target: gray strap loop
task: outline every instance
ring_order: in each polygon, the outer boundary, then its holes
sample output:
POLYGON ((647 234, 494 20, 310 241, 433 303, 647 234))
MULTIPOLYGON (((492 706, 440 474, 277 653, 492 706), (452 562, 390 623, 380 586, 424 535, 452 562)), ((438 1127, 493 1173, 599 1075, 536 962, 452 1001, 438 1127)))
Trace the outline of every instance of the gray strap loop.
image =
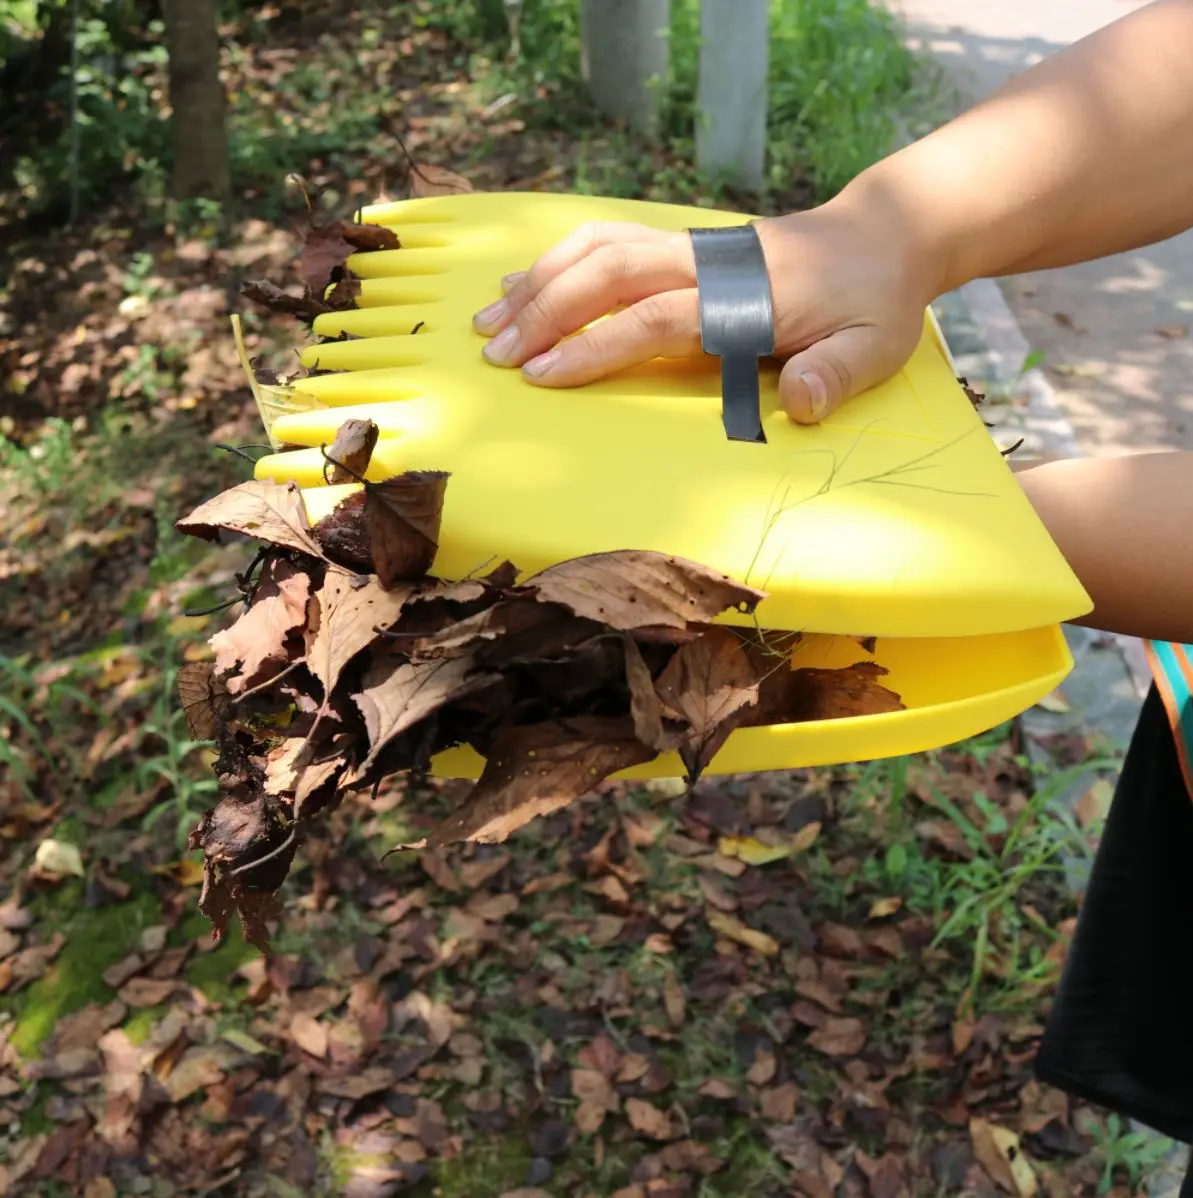
POLYGON ((694 250, 700 309, 702 347, 705 353, 722 357, 722 416, 725 433, 730 440, 765 443, 760 414, 759 359, 774 352, 775 336, 770 284, 760 239, 753 225, 734 227, 689 230, 694 250))

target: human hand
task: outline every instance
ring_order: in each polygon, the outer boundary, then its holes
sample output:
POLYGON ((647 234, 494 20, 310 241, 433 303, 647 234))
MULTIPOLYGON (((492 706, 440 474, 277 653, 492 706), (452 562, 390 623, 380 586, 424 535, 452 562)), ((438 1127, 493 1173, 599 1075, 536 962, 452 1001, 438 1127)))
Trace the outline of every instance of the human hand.
MULTIPOLYGON (((816 424, 848 398, 892 376, 913 353, 921 334, 924 309, 933 297, 911 237, 901 232, 899 220, 842 196, 815 210, 756 222, 771 282, 778 357, 787 359, 780 375, 780 400, 792 420, 816 424)), ((633 223, 587 224, 540 257, 527 272, 506 278, 506 296, 476 315, 473 327, 491 338, 483 353, 495 366, 520 367, 527 380, 545 387, 576 387, 656 357, 682 357, 701 354, 699 304, 691 237, 633 223)))

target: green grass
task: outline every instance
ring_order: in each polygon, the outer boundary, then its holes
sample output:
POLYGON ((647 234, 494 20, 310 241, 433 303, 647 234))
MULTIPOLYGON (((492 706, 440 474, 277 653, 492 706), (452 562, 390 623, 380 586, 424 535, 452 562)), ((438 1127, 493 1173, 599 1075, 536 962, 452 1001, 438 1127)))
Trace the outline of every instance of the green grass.
MULTIPOLYGON (((769 191, 784 192, 798 176, 807 180, 821 199, 833 194, 860 171, 890 151, 901 136, 923 131, 940 116, 940 73, 905 47, 899 23, 888 11, 865 0, 772 0, 769 84, 769 191)), ((700 35, 699 0, 673 0, 671 7, 671 77, 665 85, 662 128, 669 161, 664 167, 652 161, 649 181, 633 168, 632 139, 608 137, 606 125, 585 101, 580 69, 578 6, 571 0, 543 0, 523 6, 519 55, 513 57, 510 35, 500 0, 464 6, 449 0, 424 0, 421 19, 449 33, 473 55, 470 68, 488 102, 511 91, 519 95, 518 116, 543 127, 566 129, 580 137, 582 146, 575 190, 614 195, 638 195, 666 189, 691 190, 697 178, 693 165, 700 35), (591 154, 587 142, 602 148, 591 154)))
POLYGON ((160 921, 161 905, 151 892, 137 892, 127 901, 91 910, 82 907, 82 882, 70 881, 32 904, 40 932, 48 937, 58 930, 67 940, 44 975, 11 998, 0 1001, 0 1009, 15 1015, 16 1022, 10 1041, 22 1057, 35 1056, 58 1020, 91 1003, 107 1003, 115 993, 102 979, 102 973, 134 949, 142 930, 160 921))

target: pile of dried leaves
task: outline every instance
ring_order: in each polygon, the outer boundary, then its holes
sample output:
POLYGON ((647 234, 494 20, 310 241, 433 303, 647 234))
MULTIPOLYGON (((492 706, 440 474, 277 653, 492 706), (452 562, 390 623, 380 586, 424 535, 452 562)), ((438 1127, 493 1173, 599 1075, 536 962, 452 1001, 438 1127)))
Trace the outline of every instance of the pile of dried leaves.
MULTIPOLYGON (((790 669, 790 649, 798 634, 732 628, 712 623, 725 610, 752 612, 765 595, 695 563, 655 553, 629 550, 574 558, 520 581, 517 567, 506 561, 482 577, 447 582, 428 576, 438 541, 447 475, 415 471, 361 487, 312 527, 299 488, 268 481, 243 482, 200 506, 178 524, 179 530, 215 541, 223 529, 265 542, 242 581, 246 606, 236 622, 210 639, 215 660, 184 666, 179 684, 193 734, 218 741, 221 799, 192 834, 207 863, 201 907, 221 931, 235 909, 252 941, 262 944, 304 822, 336 806, 347 790, 371 789, 397 771, 425 772, 438 752, 468 744, 487 760, 481 778, 461 804, 412 848, 436 848, 463 841, 498 842, 535 816, 558 809, 620 771, 674 750, 694 783, 733 731, 741 726, 823 719, 899 709, 901 698, 878 681, 886 671, 869 660, 838 670, 790 669)), ((378 431, 369 421, 346 421, 327 455, 333 480, 365 474, 378 431)))

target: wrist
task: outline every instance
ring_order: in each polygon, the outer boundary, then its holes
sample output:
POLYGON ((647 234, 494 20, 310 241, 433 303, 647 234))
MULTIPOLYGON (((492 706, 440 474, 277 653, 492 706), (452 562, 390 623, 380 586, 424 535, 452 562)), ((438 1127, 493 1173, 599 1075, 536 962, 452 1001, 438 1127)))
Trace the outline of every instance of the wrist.
POLYGON ((828 203, 861 227, 867 237, 895 260, 895 266, 907 296, 924 308, 941 295, 967 281, 960 248, 946 233, 947 226, 940 218, 938 192, 935 206, 931 201, 931 189, 918 188, 902 168, 898 154, 881 161, 860 174, 828 203))

